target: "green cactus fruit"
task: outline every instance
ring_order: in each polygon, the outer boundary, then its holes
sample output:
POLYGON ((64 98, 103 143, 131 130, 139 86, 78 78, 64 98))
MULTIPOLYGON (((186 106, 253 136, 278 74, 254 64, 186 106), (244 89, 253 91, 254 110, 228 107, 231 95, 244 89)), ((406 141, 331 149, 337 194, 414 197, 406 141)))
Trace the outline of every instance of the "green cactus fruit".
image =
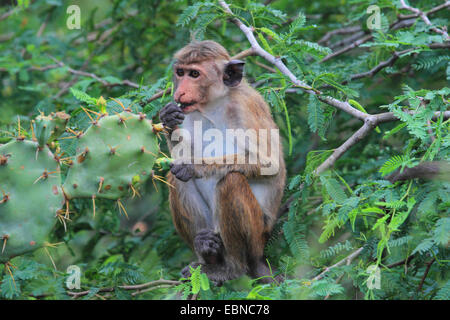
POLYGON ((138 115, 126 111, 119 114, 103 117, 92 125, 78 140, 77 155, 73 162, 63 186, 64 191, 68 199, 84 197, 103 198, 116 200, 135 193, 134 185, 140 181, 142 182, 152 176, 152 169, 159 151, 158 140, 151 123, 142 113, 138 115))
POLYGON ((34 121, 34 129, 35 135, 40 147, 42 147, 56 139, 64 132, 65 128, 70 116, 63 112, 56 112, 46 116, 42 114, 36 117, 34 121))
POLYGON ((31 141, 14 140, 0 147, 0 242, 0 263, 6 262, 14 257, 42 247, 56 220, 55 216, 57 212, 64 204, 64 195, 61 189, 61 180, 59 164, 47 146, 38 147, 38 143, 31 141))
POLYGON ((173 159, 171 158, 161 157, 156 160, 156 166, 160 168, 161 171, 167 171, 170 169, 170 165, 173 161, 173 159))

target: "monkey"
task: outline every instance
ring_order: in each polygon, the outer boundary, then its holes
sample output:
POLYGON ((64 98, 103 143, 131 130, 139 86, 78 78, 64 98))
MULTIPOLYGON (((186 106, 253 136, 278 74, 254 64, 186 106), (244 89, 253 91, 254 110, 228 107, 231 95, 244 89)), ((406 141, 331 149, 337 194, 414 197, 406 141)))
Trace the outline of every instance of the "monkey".
MULTIPOLYGON (((215 285, 220 285, 225 281, 248 275, 265 283, 275 280, 264 256, 264 248, 277 219, 277 213, 284 191, 286 175, 282 148, 276 135, 266 149, 253 147, 263 145, 264 135, 251 137, 250 133, 267 131, 278 133, 278 128, 273 119, 268 105, 260 94, 248 84, 243 75, 245 62, 231 59, 226 49, 213 40, 191 42, 175 53, 173 66, 174 100, 160 110, 159 117, 167 131, 168 147, 174 159, 167 177, 169 183, 174 187, 169 190, 169 200, 173 223, 178 233, 195 253, 198 259, 184 268, 181 272, 184 277, 190 276, 190 267, 201 265, 201 269, 215 285), (228 149, 216 138, 225 135, 231 129, 250 134, 228 149), (214 150, 210 156, 203 156, 206 150, 202 140, 209 131, 218 135, 211 144, 214 150), (201 127, 202 141, 195 139, 195 128, 201 127)), ((236 142, 239 138, 237 133, 230 141, 236 142)))

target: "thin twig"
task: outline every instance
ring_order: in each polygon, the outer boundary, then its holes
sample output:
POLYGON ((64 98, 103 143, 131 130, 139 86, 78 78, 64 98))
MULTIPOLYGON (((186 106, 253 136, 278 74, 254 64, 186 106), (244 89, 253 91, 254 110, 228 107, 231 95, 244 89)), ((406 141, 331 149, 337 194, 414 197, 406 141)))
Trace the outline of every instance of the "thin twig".
POLYGON ((408 264, 409 264, 412 259, 413 259, 414 255, 411 255, 409 256, 405 259, 401 261, 394 263, 391 264, 386 266, 386 268, 392 268, 403 265, 408 264))
POLYGON ((316 42, 320 44, 323 43, 327 44, 332 36, 339 35, 348 34, 356 32, 361 31, 362 28, 359 26, 352 26, 350 27, 346 27, 330 31, 325 34, 321 39, 316 42))
POLYGON ((427 266, 420 283, 417 289, 417 292, 419 292, 421 291, 426 278, 429 272, 432 265, 435 261, 435 258, 432 259, 432 260, 427 263, 427 266))
MULTIPOLYGON (((327 104, 350 114, 357 119, 364 121, 364 125, 358 130, 339 147, 334 150, 333 154, 322 163, 315 171, 316 174, 320 174, 334 165, 335 162, 351 147, 369 134, 378 124, 397 120, 398 119, 394 114, 390 112, 373 115, 365 113, 351 106, 348 102, 344 102, 332 97, 322 95, 320 91, 311 87, 298 79, 286 66, 281 59, 273 56, 263 49, 262 49, 253 34, 253 28, 245 26, 237 17, 236 19, 228 5, 222 0, 218 0, 219 3, 226 13, 231 15, 231 20, 245 35, 250 43, 254 53, 274 65, 278 70, 289 78, 293 84, 299 87, 308 93, 316 95, 319 100, 327 104)), ((290 205, 294 199, 291 196, 284 205, 280 206, 279 216, 288 211, 290 205)), ((450 118, 450 111, 445 111, 443 117, 450 118)), ((434 117, 440 116, 440 112, 436 112, 434 117)), ((372 71, 377 73, 377 70, 372 71)), ((300 187, 302 190, 303 184, 300 187)))
POLYGON ((64 63, 60 61, 53 57, 53 56, 49 55, 50 58, 54 61, 61 67, 67 67, 67 69, 70 73, 81 76, 93 78, 95 80, 99 82, 103 85, 107 87, 112 87, 122 85, 131 87, 135 88, 139 88, 140 87, 138 84, 128 80, 124 80, 118 83, 112 83, 105 80, 96 75, 96 74, 74 69, 68 66, 64 63))
MULTIPOLYGON (((430 29, 437 33, 441 34, 445 37, 444 38, 448 40, 449 36, 447 32, 445 27, 442 29, 436 28, 438 27, 433 26, 426 13, 416 8, 410 6, 406 4, 404 0, 400 0, 400 2, 402 6, 402 8, 412 12, 423 20, 425 24, 431 27, 430 29)), ((444 4, 443 8, 444 8, 450 5, 450 1, 446 1, 444 4)))
MULTIPOLYGON (((324 62, 340 55, 360 46, 362 44, 372 39, 373 39, 373 35, 367 33, 363 31, 359 31, 354 35, 337 43, 330 47, 335 48, 346 44, 346 47, 336 51, 322 59, 321 62, 324 62)), ((390 25, 389 29, 396 30, 402 28, 408 27, 414 24, 416 20, 421 14, 428 19, 426 15, 432 14, 446 8, 446 7, 450 6, 450 1, 446 1, 445 3, 437 6, 424 13, 419 10, 413 15, 401 17, 396 21, 390 25)), ((445 30, 441 30, 434 27, 433 26, 432 30, 442 34, 448 39, 448 35, 445 30)), ((429 25, 431 26, 431 21, 429 25)))
POLYGON ((346 257, 335 264, 329 267, 326 267, 324 271, 323 271, 318 275, 312 279, 312 281, 316 281, 322 279, 326 273, 327 273, 334 268, 338 267, 345 263, 348 265, 357 257, 358 257, 364 248, 362 247, 361 247, 346 257))
POLYGON ((4 20, 14 13, 15 11, 15 9, 13 9, 11 10, 6 12, 1 15, 0 16, 0 21, 4 20))
MULTIPOLYGON (((118 286, 117 288, 128 290, 137 290, 131 294, 133 296, 150 291, 162 288, 167 288, 175 286, 180 284, 182 282, 171 280, 167 280, 162 279, 153 281, 142 284, 134 285, 128 285, 118 286)), ((92 291, 86 290, 87 291, 75 292, 69 291, 66 293, 74 298, 76 298, 87 295, 92 291)), ((116 288, 114 287, 110 287, 106 288, 102 288, 97 292, 114 292, 116 288)))

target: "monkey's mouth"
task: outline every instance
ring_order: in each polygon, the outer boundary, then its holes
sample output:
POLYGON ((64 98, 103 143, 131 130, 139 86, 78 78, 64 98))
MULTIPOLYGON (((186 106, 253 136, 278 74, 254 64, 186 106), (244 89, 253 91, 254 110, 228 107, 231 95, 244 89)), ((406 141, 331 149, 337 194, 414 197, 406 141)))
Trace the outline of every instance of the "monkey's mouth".
POLYGON ((191 107, 192 106, 196 104, 196 102, 190 102, 188 103, 181 103, 179 104, 181 109, 182 109, 183 112, 190 111, 191 107))

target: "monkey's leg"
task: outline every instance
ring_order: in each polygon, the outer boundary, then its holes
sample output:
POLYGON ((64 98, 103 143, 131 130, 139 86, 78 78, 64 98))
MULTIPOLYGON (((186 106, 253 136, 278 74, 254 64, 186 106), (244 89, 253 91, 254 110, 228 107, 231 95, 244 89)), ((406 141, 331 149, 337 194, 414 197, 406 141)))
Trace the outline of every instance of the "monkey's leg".
POLYGON ((206 273, 216 285, 221 285, 224 273, 225 275, 223 260, 223 245, 219 235, 215 234, 211 229, 207 229, 207 224, 202 217, 200 208, 193 194, 191 190, 183 190, 190 187, 183 184, 178 184, 177 180, 172 174, 168 174, 167 178, 169 183, 175 186, 175 188, 170 188, 170 193, 169 198, 174 225, 180 235, 199 257, 199 261, 190 263, 189 265, 182 269, 181 273, 182 277, 187 278, 190 276, 190 267, 195 268, 202 264, 202 272, 206 273))
POLYGON ((255 278, 266 276, 270 276, 270 271, 265 261, 263 252, 266 241, 264 219, 264 214, 258 202, 253 193, 246 177, 240 173, 234 172, 230 172, 217 184, 217 207, 219 216, 220 232, 224 245, 226 253, 226 259, 231 258, 231 263, 241 269, 246 271, 251 276, 255 278))
MULTIPOLYGON (((193 214, 187 210, 180 201, 180 195, 176 187, 174 188, 170 188, 169 193, 170 206, 172 215, 173 222, 176 229, 182 238, 186 241, 189 246, 193 249, 193 241, 195 234, 192 226, 194 225, 195 221, 193 214)), ((167 181, 172 185, 177 186, 177 182, 173 175, 169 173, 167 176, 167 181)))

